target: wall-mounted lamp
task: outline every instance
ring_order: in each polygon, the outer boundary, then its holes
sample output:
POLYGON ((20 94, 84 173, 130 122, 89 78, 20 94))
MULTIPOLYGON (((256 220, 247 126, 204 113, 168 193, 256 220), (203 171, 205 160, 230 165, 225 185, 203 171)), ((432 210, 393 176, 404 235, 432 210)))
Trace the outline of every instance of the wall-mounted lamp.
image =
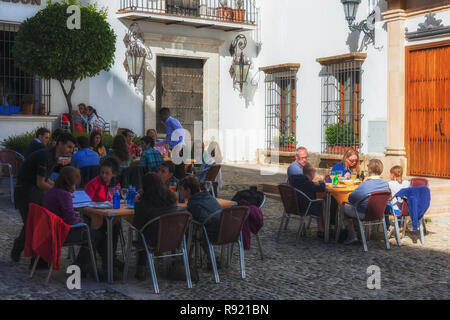
POLYGON ((247 44, 247 40, 244 35, 240 34, 235 38, 231 44, 230 49, 230 54, 234 57, 232 65, 230 69, 230 74, 233 80, 233 85, 239 84, 240 92, 242 92, 243 84, 247 82, 248 75, 251 64, 250 60, 244 56, 243 51, 247 44), (239 55, 237 51, 238 47, 241 50, 239 55))
POLYGON ((147 50, 144 43, 140 29, 137 23, 133 23, 130 27, 126 35, 123 40, 127 48, 125 61, 124 62, 124 66, 128 74, 128 77, 133 79, 135 87, 136 87, 138 81, 142 74, 143 69, 147 55, 147 50))
POLYGON ((361 3, 361 0, 340 0, 344 7, 345 16, 348 23, 349 29, 352 31, 357 31, 362 32, 370 38, 370 42, 374 43, 375 37, 375 10, 364 20, 359 23, 353 23, 355 19, 359 4, 361 3))

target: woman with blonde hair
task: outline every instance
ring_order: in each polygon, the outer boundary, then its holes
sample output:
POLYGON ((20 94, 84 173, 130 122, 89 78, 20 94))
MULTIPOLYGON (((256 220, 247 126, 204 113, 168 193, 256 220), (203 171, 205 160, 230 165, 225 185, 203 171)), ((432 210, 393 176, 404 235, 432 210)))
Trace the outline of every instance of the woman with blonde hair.
POLYGON ((336 165, 332 167, 331 172, 340 171, 342 171, 343 175, 343 177, 347 180, 351 178, 351 176, 352 172, 359 173, 360 171, 359 155, 357 151, 352 148, 350 148, 344 153, 342 162, 337 164, 336 165))
POLYGON ((397 166, 392 167, 390 170, 390 181, 388 182, 389 188, 391 191, 393 199, 391 201, 394 210, 400 211, 401 209, 402 204, 403 200, 401 198, 397 198, 393 197, 402 189, 407 188, 411 185, 410 184, 408 180, 403 180, 403 169, 402 167, 397 165, 397 166))

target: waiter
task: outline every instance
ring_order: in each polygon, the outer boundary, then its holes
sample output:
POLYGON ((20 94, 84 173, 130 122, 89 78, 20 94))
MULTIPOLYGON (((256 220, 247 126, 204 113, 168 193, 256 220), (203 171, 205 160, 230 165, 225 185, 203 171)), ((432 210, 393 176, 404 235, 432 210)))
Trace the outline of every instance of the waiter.
MULTIPOLYGON (((155 143, 156 147, 157 146, 168 144, 170 152, 171 151, 179 144, 184 144, 184 139, 185 133, 183 128, 180 122, 176 119, 170 116, 170 110, 167 108, 161 108, 159 112, 160 118, 164 124, 166 128, 166 138, 162 141, 155 143), (179 135, 178 139, 172 139, 172 134, 177 130, 179 131, 175 132, 179 135)), ((175 177, 180 180, 185 177, 184 163, 175 165, 175 177)), ((182 156, 182 154, 179 155, 182 156)))
POLYGON ((15 205, 21 215, 24 224, 19 236, 14 241, 13 248, 11 252, 11 259, 19 263, 21 254, 24 249, 25 241, 26 221, 28 213, 28 207, 30 203, 41 205, 45 191, 51 189, 54 185, 54 181, 49 179, 50 175, 61 167, 70 164, 70 158, 74 149, 76 141, 74 137, 68 133, 62 133, 58 138, 57 142, 55 147, 39 150, 33 153, 28 157, 20 168, 15 189, 15 205))

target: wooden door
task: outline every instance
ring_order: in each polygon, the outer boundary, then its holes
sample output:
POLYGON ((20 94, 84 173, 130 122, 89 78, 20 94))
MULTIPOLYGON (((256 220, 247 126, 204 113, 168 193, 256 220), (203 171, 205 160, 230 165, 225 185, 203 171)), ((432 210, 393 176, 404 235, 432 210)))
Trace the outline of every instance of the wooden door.
MULTIPOLYGON (((179 120, 185 130, 189 131, 191 135, 191 141, 194 141, 194 121, 203 121, 203 60, 167 57, 158 57, 157 64, 157 111, 157 129, 161 134, 166 132, 165 127, 161 122, 159 118, 159 110, 164 107, 170 108, 171 116, 179 120)), ((202 140, 202 137, 195 137, 196 140, 202 140)))
POLYGON ((409 175, 450 178, 450 41, 406 47, 406 123, 405 142, 408 160, 409 175))

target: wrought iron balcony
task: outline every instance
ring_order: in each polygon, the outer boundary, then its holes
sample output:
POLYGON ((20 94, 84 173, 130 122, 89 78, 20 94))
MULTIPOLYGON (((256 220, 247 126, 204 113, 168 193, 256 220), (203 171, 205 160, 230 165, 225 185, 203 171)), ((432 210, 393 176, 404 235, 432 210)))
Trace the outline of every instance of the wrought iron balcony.
POLYGON ((206 28, 221 29, 227 31, 238 31, 251 30, 255 29, 257 21, 257 10, 255 6, 255 0, 154 0, 120 0, 120 9, 117 13, 119 17, 126 18, 134 21, 145 20, 168 24, 179 24, 188 25, 199 28, 206 28))

